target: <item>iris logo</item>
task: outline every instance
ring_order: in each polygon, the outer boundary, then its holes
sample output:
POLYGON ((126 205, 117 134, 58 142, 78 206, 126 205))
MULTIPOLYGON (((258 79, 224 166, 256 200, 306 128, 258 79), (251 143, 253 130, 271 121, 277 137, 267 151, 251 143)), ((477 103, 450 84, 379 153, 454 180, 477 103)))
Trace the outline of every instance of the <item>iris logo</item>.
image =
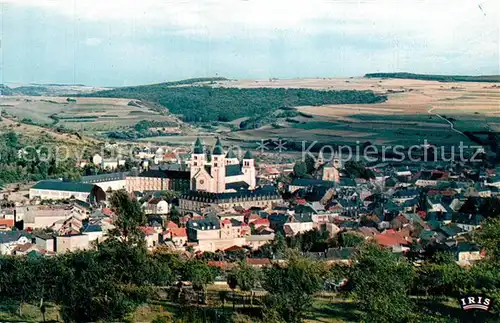
POLYGON ((477 310, 489 311, 490 308, 492 304, 492 300, 491 298, 484 295, 468 295, 460 298, 459 301, 462 309, 467 311, 468 310, 479 309, 477 310))

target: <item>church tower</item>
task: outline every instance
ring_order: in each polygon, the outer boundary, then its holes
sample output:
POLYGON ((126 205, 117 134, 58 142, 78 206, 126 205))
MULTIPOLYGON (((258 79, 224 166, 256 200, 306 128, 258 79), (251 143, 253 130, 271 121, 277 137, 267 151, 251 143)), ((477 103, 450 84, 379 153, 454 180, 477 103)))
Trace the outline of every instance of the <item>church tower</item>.
POLYGON ((226 164, 224 155, 224 151, 221 143, 219 139, 217 139, 216 143, 212 152, 212 158, 211 175, 215 182, 215 192, 220 193, 224 192, 226 188, 225 178, 226 174, 226 164))
MULTIPOLYGON (((200 138, 197 138, 196 143, 195 141, 193 152, 191 157, 190 178, 193 180, 195 176, 199 171, 205 167, 206 161, 206 157, 203 146, 201 142, 200 138)), ((191 180, 191 185, 190 185, 192 190, 196 189, 195 185, 191 180)))
POLYGON ((256 186, 256 171, 255 167, 254 160, 249 150, 244 155, 243 160, 242 171, 246 179, 246 182, 249 183, 249 189, 253 190, 256 186))

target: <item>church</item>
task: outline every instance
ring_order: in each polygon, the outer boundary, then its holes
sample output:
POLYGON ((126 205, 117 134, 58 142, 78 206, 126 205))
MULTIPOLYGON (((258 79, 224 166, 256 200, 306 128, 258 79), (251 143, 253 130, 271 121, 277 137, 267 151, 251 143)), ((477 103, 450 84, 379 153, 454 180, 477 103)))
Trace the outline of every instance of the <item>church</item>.
POLYGON ((249 151, 245 153, 241 162, 238 159, 230 149, 226 154, 219 139, 218 138, 210 156, 206 155, 201 139, 197 137, 191 157, 190 165, 190 189, 193 191, 216 193, 235 192, 241 190, 254 190, 256 187, 256 171, 254 159, 249 151))

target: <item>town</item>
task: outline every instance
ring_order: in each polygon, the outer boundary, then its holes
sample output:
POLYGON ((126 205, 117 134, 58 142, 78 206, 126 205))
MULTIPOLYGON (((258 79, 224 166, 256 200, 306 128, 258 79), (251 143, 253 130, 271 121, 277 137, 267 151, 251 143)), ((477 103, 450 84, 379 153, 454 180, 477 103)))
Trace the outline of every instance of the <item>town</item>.
MULTIPOLYGON (((205 145, 199 138, 181 154, 169 152, 162 148, 148 147, 137 152, 135 161, 105 159, 98 154, 78 165, 100 170, 102 174, 82 176, 78 182, 65 179, 42 180, 29 187, 23 199, 19 199, 20 191, 5 194, 1 210, 0 250, 3 255, 35 257, 47 257, 97 248, 112 235, 118 220, 116 199, 135 201, 148 221, 138 227, 148 252, 167 251, 185 257, 199 259, 219 271, 218 282, 228 285, 231 271, 242 259, 249 266, 264 268, 287 260, 285 252, 276 252, 276 244, 281 243, 299 251, 302 257, 334 266, 352 264, 360 247, 366 244, 373 244, 392 254, 407 258, 417 268, 440 252, 450 254, 457 266, 467 268, 486 257, 486 250, 472 238, 487 219, 497 217, 500 211, 500 168, 488 168, 476 163, 458 162, 375 162, 371 167, 360 161, 343 161, 338 154, 328 160, 321 154, 291 163, 259 163, 250 150, 236 156, 231 147, 217 139, 214 146, 205 145), (118 170, 125 164, 129 164, 130 170, 118 170), (15 194, 17 201, 10 200, 15 194)), ((348 284, 346 277, 338 277, 327 284, 336 292, 348 284)))

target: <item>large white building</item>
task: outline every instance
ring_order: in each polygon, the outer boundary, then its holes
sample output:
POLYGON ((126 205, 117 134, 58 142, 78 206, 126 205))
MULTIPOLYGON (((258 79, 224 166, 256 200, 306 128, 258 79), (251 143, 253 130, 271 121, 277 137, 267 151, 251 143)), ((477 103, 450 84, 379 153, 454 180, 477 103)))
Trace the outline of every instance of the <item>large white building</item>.
POLYGON ((70 182, 55 180, 45 180, 39 182, 30 188, 29 195, 30 200, 37 198, 41 200, 60 200, 73 198, 85 202, 99 202, 106 199, 106 194, 100 187, 89 183, 70 182))
POLYGON ((211 155, 211 160, 209 161, 199 138, 195 142, 193 153, 191 157, 190 180, 190 189, 196 191, 201 191, 214 193, 233 192, 242 189, 253 190, 256 186, 256 170, 254 160, 249 151, 246 152, 241 163, 231 150, 225 153, 222 147, 220 140, 218 138, 211 155))

